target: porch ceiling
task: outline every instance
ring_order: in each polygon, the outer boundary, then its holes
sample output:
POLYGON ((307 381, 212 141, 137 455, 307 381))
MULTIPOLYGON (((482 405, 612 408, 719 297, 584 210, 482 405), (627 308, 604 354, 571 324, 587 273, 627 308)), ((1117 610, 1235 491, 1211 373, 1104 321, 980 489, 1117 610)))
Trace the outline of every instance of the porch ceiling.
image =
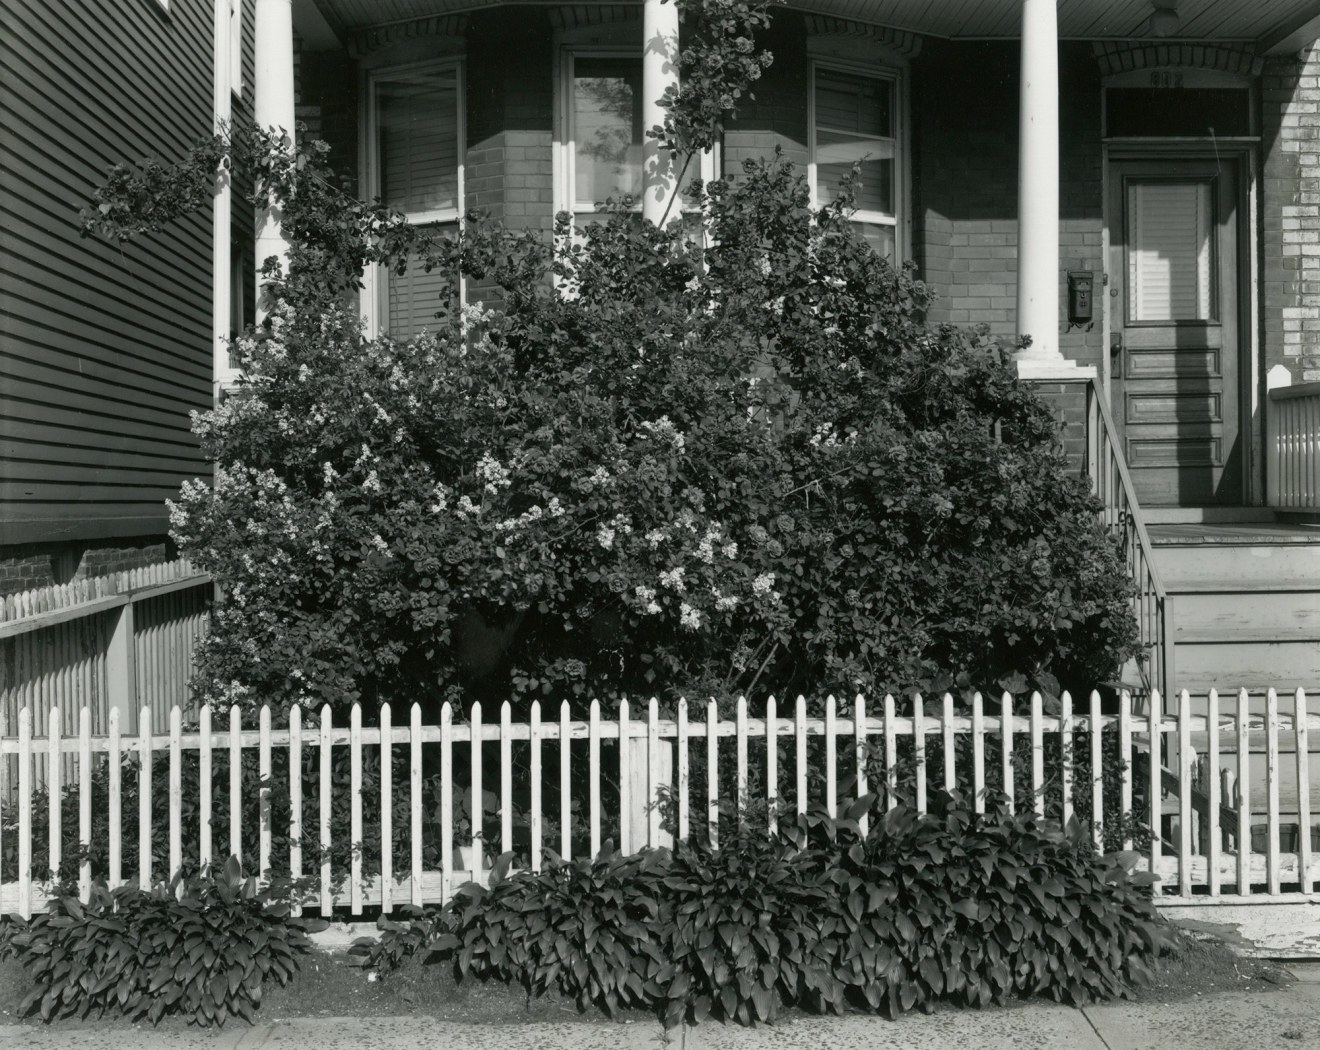
MULTIPOLYGON (((1020 29, 1021 0, 789 0, 792 8, 949 39, 1016 38, 1020 29)), ((1179 28, 1169 40, 1207 40, 1252 42, 1267 50, 1310 22, 1320 21, 1319 0, 1178 0, 1179 28)), ((341 35, 366 28, 505 5, 508 0, 295 0, 295 7, 310 15, 314 6, 332 30, 341 35)), ((1153 0, 1058 0, 1059 36, 1066 39, 1154 39, 1147 27, 1153 0)), ((607 3, 566 4, 561 0, 521 0, 547 6, 617 6, 607 3)))

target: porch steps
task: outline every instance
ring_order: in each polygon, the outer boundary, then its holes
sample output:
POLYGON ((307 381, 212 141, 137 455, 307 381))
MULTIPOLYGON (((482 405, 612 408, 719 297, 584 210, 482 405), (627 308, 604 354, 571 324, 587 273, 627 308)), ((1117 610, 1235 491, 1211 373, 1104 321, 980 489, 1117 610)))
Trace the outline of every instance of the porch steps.
POLYGON ((1213 687, 1229 697, 1244 687, 1257 694, 1270 687, 1287 694, 1300 687, 1320 693, 1320 524, 1266 520, 1253 522, 1152 523, 1148 526, 1155 563, 1173 604, 1175 688, 1202 698, 1213 687))

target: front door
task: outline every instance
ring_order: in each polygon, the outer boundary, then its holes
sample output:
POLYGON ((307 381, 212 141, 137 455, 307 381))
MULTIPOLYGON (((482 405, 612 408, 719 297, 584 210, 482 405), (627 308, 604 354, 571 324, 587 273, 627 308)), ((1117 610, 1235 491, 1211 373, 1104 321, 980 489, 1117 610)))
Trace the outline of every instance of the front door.
POLYGON ((1111 402, 1138 500, 1144 505, 1185 507, 1244 503, 1240 422, 1239 251, 1242 244, 1238 173, 1235 160, 1203 159, 1123 159, 1110 162, 1108 297, 1111 339, 1111 402))

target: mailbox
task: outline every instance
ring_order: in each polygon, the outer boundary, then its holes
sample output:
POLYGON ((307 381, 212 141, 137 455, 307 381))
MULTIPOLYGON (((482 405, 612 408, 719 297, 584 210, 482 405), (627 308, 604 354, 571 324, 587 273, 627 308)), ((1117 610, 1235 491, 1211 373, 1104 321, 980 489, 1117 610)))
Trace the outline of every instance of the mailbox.
POLYGON ((1093 320, 1093 295, 1094 275, 1092 271, 1069 271, 1068 276, 1068 319, 1070 324, 1087 324, 1093 320))

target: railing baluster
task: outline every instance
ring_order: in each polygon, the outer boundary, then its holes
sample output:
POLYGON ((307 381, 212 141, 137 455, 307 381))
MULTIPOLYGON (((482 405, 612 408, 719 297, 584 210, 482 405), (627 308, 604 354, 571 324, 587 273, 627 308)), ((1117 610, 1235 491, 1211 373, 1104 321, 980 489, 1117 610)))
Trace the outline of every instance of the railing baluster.
POLYGON ((1211 896, 1218 896, 1221 892, 1221 875, 1219 869, 1222 841, 1220 808, 1222 804, 1220 772, 1219 706, 1217 690, 1211 688, 1207 708, 1207 770, 1206 783, 1208 803, 1207 839, 1204 850, 1207 864, 1208 891, 1211 896))
POLYGON ((1236 722, 1238 814, 1237 872, 1237 893, 1246 896, 1251 893, 1251 866, 1252 838, 1250 796, 1250 748, 1249 725, 1249 699, 1246 689, 1239 689, 1237 701, 1236 722))

